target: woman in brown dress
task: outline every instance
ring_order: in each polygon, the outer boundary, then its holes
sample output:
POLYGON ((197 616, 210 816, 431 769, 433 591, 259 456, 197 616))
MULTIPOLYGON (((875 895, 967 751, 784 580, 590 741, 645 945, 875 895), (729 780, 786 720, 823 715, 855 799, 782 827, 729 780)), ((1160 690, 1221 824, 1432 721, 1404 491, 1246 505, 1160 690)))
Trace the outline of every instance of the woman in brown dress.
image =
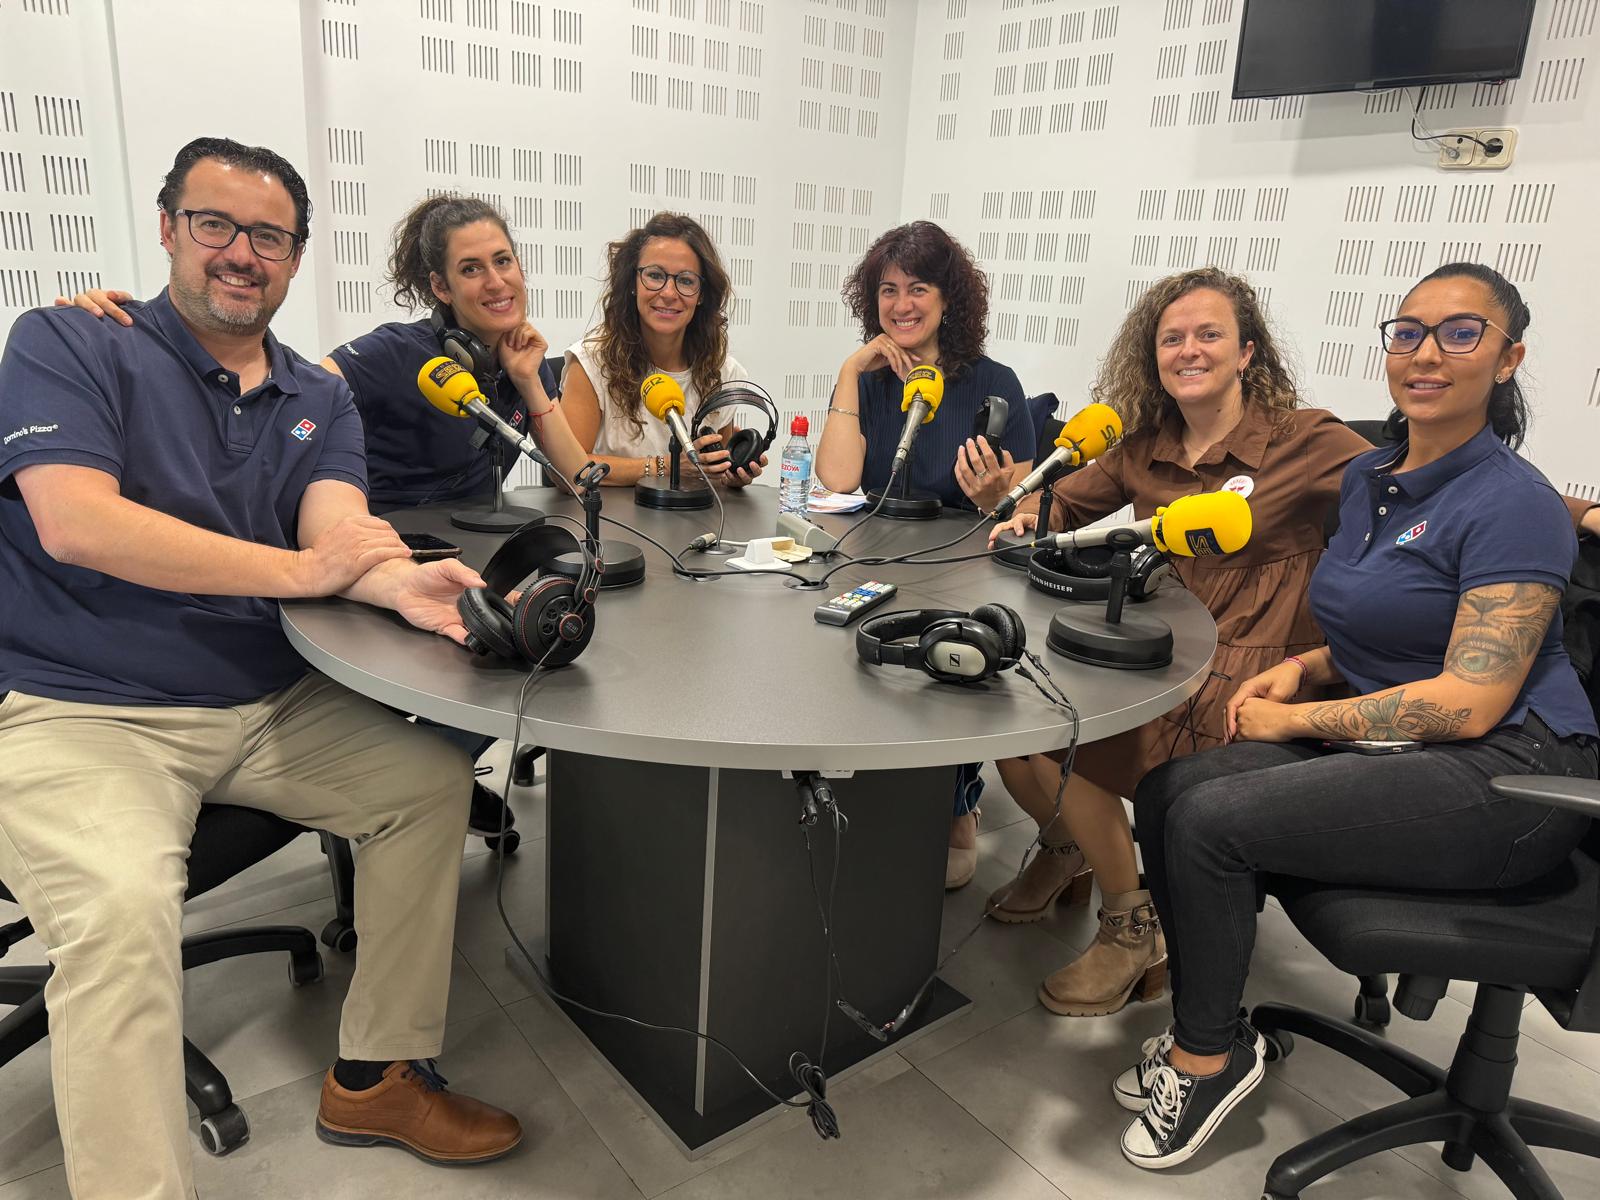
MULTIPOLYGON (((1154 283, 1128 315, 1101 366, 1092 397, 1115 408, 1125 423, 1123 443, 1054 487, 1053 528, 1077 528, 1131 505, 1138 520, 1181 496, 1227 488, 1245 494, 1252 508, 1253 538, 1243 550, 1230 556, 1174 559, 1179 578, 1210 609, 1219 633, 1211 679, 1193 701, 1125 734, 1080 746, 1056 815, 1061 755, 1038 754, 996 764, 1012 797, 1041 825, 1040 848, 1021 877, 989 897, 989 914, 1015 924, 1043 919, 1061 896, 1086 902, 1091 875, 1099 878, 1102 903, 1097 939, 1078 959, 1045 978, 1039 993, 1042 1004, 1062 1015, 1092 1016, 1118 1011, 1132 995, 1153 1000, 1165 989, 1165 948, 1149 892, 1141 888, 1124 801, 1147 770, 1164 761, 1221 744, 1225 701, 1239 682, 1323 640, 1306 604, 1307 583, 1324 545, 1326 516, 1337 499, 1344 466, 1371 445, 1325 410, 1304 409, 1250 284, 1213 267, 1172 276, 1154 283)), ((1036 506, 998 529, 1024 532, 1037 523, 1036 506)))

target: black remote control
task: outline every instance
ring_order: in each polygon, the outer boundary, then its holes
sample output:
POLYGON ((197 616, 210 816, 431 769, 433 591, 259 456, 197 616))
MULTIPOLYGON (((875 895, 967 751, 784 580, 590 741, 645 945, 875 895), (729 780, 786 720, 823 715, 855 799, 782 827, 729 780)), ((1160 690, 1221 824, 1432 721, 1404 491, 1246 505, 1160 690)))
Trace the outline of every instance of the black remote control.
POLYGON ((844 626, 885 603, 898 591, 897 584, 874 581, 870 581, 839 595, 816 607, 813 614, 817 622, 839 626, 844 626))

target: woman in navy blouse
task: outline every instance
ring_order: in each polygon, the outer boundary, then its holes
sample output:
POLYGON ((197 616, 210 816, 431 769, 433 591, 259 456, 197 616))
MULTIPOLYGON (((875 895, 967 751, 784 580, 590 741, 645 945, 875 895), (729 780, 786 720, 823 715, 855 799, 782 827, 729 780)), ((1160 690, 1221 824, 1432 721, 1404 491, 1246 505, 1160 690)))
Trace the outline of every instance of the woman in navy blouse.
MULTIPOLYGON (((987 333, 988 285, 970 253, 935 223, 918 221, 889 230, 875 241, 843 286, 844 299, 861 326, 863 342, 842 364, 816 453, 815 474, 824 487, 841 492, 885 487, 905 418, 902 413, 903 380, 914 366, 937 365, 945 378, 945 393, 932 421, 922 428, 908 466, 910 491, 934 494, 944 506, 989 511, 1031 466, 1037 437, 1016 372, 983 355, 987 333), (972 435, 980 404, 991 395, 1007 401, 1008 421, 999 446, 972 435)), ((976 866, 978 763, 959 767, 945 887, 959 888, 971 880, 976 866)))
POLYGON ((1310 600, 1328 645, 1289 659, 1243 683, 1227 705, 1228 745, 1154 769, 1136 789, 1136 824, 1152 891, 1167 935, 1175 1021, 1112 1086, 1119 1104, 1140 1113, 1121 1137, 1123 1154, 1138 1166, 1160 1168, 1186 1161, 1262 1075, 1263 1043, 1238 1014, 1255 933, 1257 876, 1264 872, 1360 885, 1451 889, 1512 887, 1536 878, 1563 863, 1585 832, 1587 817, 1493 795, 1488 781, 1503 774, 1597 775, 1596 723, 1564 647, 1558 605, 1577 554, 1572 518, 1555 489, 1515 450, 1524 438, 1528 410, 1517 381, 1530 314, 1515 286, 1487 266, 1453 263, 1422 279, 1381 327, 1390 392, 1405 425, 1406 440, 1357 457, 1343 477, 1339 528, 1313 575, 1310 600), (1349 699, 1294 703, 1303 687, 1348 684, 1349 699), (1381 743, 1415 752, 1340 753, 1359 743, 1381 743))

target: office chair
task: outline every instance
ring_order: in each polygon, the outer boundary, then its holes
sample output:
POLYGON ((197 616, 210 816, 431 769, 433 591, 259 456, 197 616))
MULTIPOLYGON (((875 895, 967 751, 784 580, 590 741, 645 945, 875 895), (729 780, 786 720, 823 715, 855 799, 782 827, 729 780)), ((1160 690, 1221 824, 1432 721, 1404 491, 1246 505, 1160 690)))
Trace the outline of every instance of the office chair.
MULTIPOLYGON (((1564 1029, 1600 1033, 1600 781, 1540 776, 1513 776, 1492 781, 1501 796, 1572 809, 1595 818, 1583 843, 1557 872, 1521 887, 1488 891, 1413 891, 1326 885, 1278 877, 1268 881, 1294 925, 1338 968, 1365 978, 1403 971, 1393 1004, 1407 1017, 1428 1019, 1451 979, 1477 983, 1472 1013, 1447 1071, 1354 1025, 1304 1010, 1269 1003, 1255 1007, 1250 1020, 1267 1040, 1269 1062, 1292 1052, 1294 1035, 1306 1036, 1371 1069, 1409 1098, 1339 1125, 1279 1155, 1268 1172, 1262 1200, 1290 1200, 1332 1170, 1384 1150, 1442 1140, 1444 1163, 1464 1172, 1480 1157, 1519 1200, 1562 1200, 1559 1192, 1529 1147, 1544 1146, 1600 1158, 1600 1122, 1511 1095, 1523 1001, 1530 991, 1564 1029)), ((1585 542, 1583 565, 1593 570, 1600 549, 1585 542)), ((1576 664, 1591 684, 1597 663, 1576 664)))
MULTIPOLYGON (((306 830, 272 814, 238 806, 203 804, 191 846, 187 899, 200 895, 282 848, 306 830)), ((222 929, 186 936, 181 946, 184 970, 243 955, 281 951, 289 953, 288 978, 297 987, 319 981, 324 973, 315 937, 305 928, 280 925, 222 929)), ((184 1070, 187 1095, 201 1113, 200 1141, 210 1155, 225 1155, 249 1139, 247 1115, 234 1103, 227 1080, 197 1047, 184 1038, 184 1070)), ((48 1035, 43 989, 52 967, 0 968, 0 1004, 15 1006, 0 1022, 0 1066, 48 1035)), ((25 919, 0 928, 0 956, 33 931, 25 919)), ((12 894, 0 880, 0 899, 15 900, 12 894)))

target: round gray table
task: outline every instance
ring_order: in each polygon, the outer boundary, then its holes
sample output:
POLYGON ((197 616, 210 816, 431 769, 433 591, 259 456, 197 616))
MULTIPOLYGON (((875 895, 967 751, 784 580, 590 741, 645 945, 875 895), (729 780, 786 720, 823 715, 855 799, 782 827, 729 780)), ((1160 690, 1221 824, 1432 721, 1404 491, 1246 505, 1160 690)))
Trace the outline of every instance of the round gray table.
MULTIPOLYGON (((647 577, 639 587, 600 593, 595 637, 576 664, 538 677, 530 687, 521 740, 547 747, 545 959, 558 988, 588 1005, 721 1038, 778 1094, 792 1094, 791 1053, 818 1054, 827 956, 812 879, 831 879, 839 847, 832 948, 849 988, 841 997, 880 1027, 918 995, 937 965, 955 764, 1059 748, 1070 738, 1069 718, 1012 671, 978 688, 940 685, 918 670, 862 665, 854 652, 855 628, 816 624, 814 606, 871 577, 896 582, 901 590, 883 610, 1007 603, 1022 615, 1032 647, 1079 710, 1083 740, 1106 738, 1172 709, 1202 687, 1216 645, 1213 620, 1192 594, 1174 589, 1136 608, 1163 617, 1174 628, 1175 662, 1159 671, 1116 672, 1075 663, 1045 649, 1045 633, 1060 602, 1028 588, 1024 576, 986 559, 947 566, 847 566, 821 591, 785 587, 785 576, 764 573, 696 582, 674 576, 663 553, 646 545, 647 577), (827 817, 804 837, 794 772, 826 772, 849 827, 836 844, 827 817)), ((342 600, 284 603, 283 624, 300 653, 329 677, 392 706, 489 735, 512 738, 524 672, 410 628, 393 615, 342 600)), ((666 1035, 564 1009, 687 1156, 702 1156, 772 1108, 771 1101, 703 1040, 666 1035)), ((825 1066, 831 1074, 856 1066, 961 1012, 968 999, 935 979, 909 1022, 888 1040, 867 1034, 833 1010, 825 1066)), ((856 557, 910 550, 957 537, 977 516, 947 513, 937 522, 870 521, 845 547, 856 557)), ((607 489, 604 510, 676 550, 715 524, 717 513, 635 509, 627 489, 607 489)), ((728 538, 766 536, 775 528, 776 490, 760 486, 726 496, 728 538)), ((497 539, 451 529, 445 511, 388 513, 395 526, 457 541, 471 566, 485 563, 497 539)), ((545 489, 526 498, 549 513, 577 514, 576 504, 545 489)), ((724 569, 725 556, 696 553, 695 568, 724 569)), ((946 555, 983 549, 978 530, 946 555)), ((821 518, 840 533, 857 517, 821 518)), ((607 523, 603 536, 643 541, 607 523)), ((826 567, 808 563, 794 574, 815 577, 826 567)))
MULTIPOLYGON (((791 589, 773 573, 696 582, 675 577, 663 553, 644 543, 648 567, 644 584, 601 594, 594 640, 572 667, 548 673, 529 689, 523 740, 552 748, 638 761, 712 767, 825 770, 893 769, 996 759, 1061 747, 1070 736, 1067 718, 1014 673, 976 689, 939 685, 917 670, 862 665, 854 652, 855 624, 841 629, 813 621, 815 605, 871 577, 896 582, 900 592, 879 611, 924 607, 969 610, 985 602, 1005 602, 1022 616, 1033 648, 1079 710, 1085 742, 1131 729, 1179 705, 1201 687, 1215 649, 1215 626, 1203 605, 1179 588, 1128 609, 1163 617, 1174 629, 1174 662, 1157 671, 1112 671, 1072 662, 1045 649, 1045 635, 1060 601, 1029 588, 1022 574, 986 560, 945 566, 847 567, 822 591, 791 589)), ((283 621, 291 641, 314 667, 343 684, 394 707, 498 738, 513 737, 523 670, 479 658, 364 605, 334 599, 283 604, 283 621)), ((948 540, 973 523, 977 515, 948 513, 936 523, 874 519, 845 545, 851 555, 895 553, 948 540)), ((715 524, 716 510, 685 513, 635 508, 626 489, 606 489, 604 510, 676 550, 715 524)), ((754 487, 727 497, 729 539, 773 534, 777 489, 754 487)), ((447 512, 414 510, 387 515, 402 530, 433 533, 464 546, 464 561, 481 567, 498 540, 450 528, 447 512)), ((576 504, 545 489, 529 490, 528 501, 549 512, 577 515, 576 504)), ((721 569, 727 557, 695 553, 684 561, 695 568, 721 569)), ((983 550, 985 534, 980 530, 946 554, 983 550)), ((833 516, 818 523, 840 532, 855 518, 833 516)), ((824 566, 804 564, 794 574, 819 576, 824 566)), ((627 532, 603 524, 603 536, 631 539, 627 532)))

